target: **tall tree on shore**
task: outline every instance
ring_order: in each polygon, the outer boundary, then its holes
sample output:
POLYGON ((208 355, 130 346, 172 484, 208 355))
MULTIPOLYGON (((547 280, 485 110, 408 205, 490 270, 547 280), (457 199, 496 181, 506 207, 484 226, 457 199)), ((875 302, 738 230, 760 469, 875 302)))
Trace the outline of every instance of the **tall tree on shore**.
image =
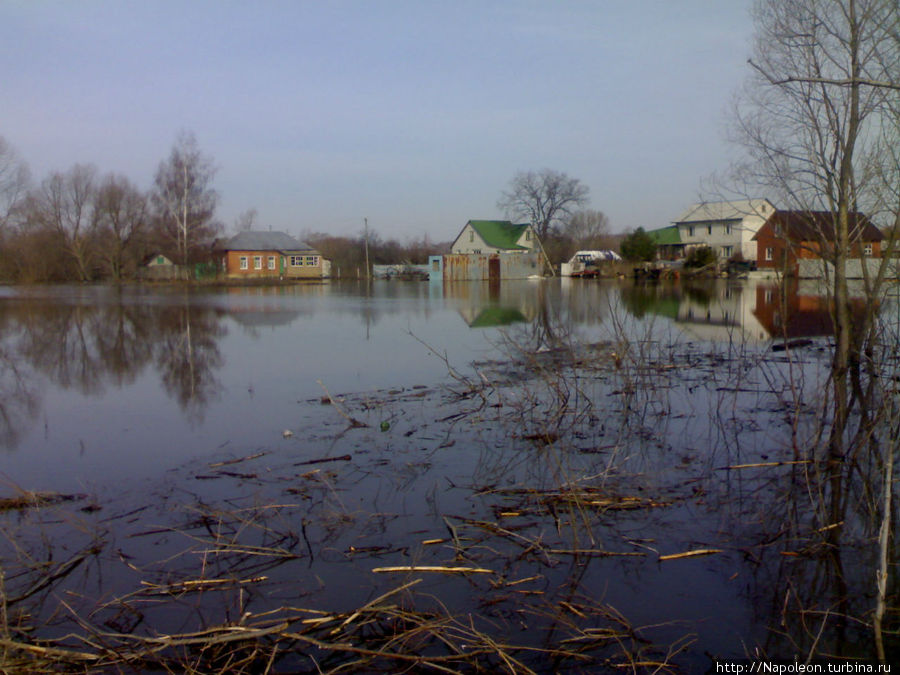
MULTIPOLYGON (((737 111, 739 137, 751 156, 742 177, 747 184, 761 185, 788 209, 829 213, 826 233, 821 238, 823 256, 830 264, 829 297, 835 335, 825 413, 828 426, 820 430, 826 440, 822 456, 794 445, 798 458, 811 461, 809 491, 827 542, 835 582, 830 600, 842 615, 847 596, 839 536, 848 504, 856 500, 847 493, 853 477, 864 479, 868 495, 881 495, 880 558, 876 575, 876 601, 871 620, 877 656, 883 661, 886 654, 881 628, 887 602, 888 577, 894 545, 891 541, 894 456, 900 443, 896 384, 883 376, 896 345, 883 342, 889 326, 879 321, 883 283, 895 249, 900 214, 900 5, 896 0, 756 0, 756 43, 751 64, 754 74, 737 111), (848 282, 848 260, 859 255, 861 229, 854 226, 861 211, 891 232, 884 248, 885 255, 877 266, 862 265, 864 292, 862 311, 854 312, 848 282)), ((866 517, 878 512, 873 503, 867 502, 866 517)), ((826 601, 819 592, 815 601, 826 601)))
POLYGON ((58 240, 74 264, 75 273, 80 281, 92 280, 96 254, 96 236, 98 221, 95 205, 96 185, 96 168, 90 165, 75 164, 68 172, 52 172, 30 197, 27 218, 32 226, 43 227, 55 233, 58 240))
POLYGON ((875 321, 886 264, 866 280, 867 309, 863 321, 852 315, 847 279, 847 263, 860 232, 852 225, 859 210, 885 224, 896 225, 899 217, 897 148, 900 143, 900 38, 900 5, 894 0, 758 0, 755 7, 756 41, 752 61, 753 75, 736 110, 739 138, 749 152, 750 161, 745 167, 744 182, 764 185, 788 209, 830 212, 834 235, 829 255, 833 273, 831 289, 836 341, 832 367, 834 424, 830 444, 832 457, 843 457, 847 422, 854 402, 864 401, 860 373, 876 335, 875 321))
POLYGON ((532 225, 541 240, 545 240, 554 228, 561 228, 567 219, 578 209, 588 203, 589 188, 575 178, 571 178, 567 174, 549 169, 538 171, 518 172, 511 181, 509 190, 502 193, 498 206, 510 219, 525 221, 532 225))
POLYGON ((163 236, 170 241, 181 264, 189 263, 194 248, 206 239, 212 237, 219 228, 213 219, 219 196, 211 186, 216 170, 212 160, 201 152, 193 133, 183 132, 178 137, 168 159, 160 163, 156 175, 152 201, 159 219, 163 236))
POLYGON ((575 212, 565 223, 564 232, 572 241, 578 249, 587 249, 587 250, 604 248, 610 233, 609 219, 602 211, 589 209, 575 212))
POLYGON ((139 253, 137 246, 148 225, 149 220, 147 197, 125 177, 120 175, 110 174, 102 181, 97 190, 95 204, 99 225, 99 235, 100 239, 99 254, 113 280, 120 280, 128 263, 134 264, 139 253))
POLYGON ((25 196, 30 184, 30 173, 26 163, 21 159, 16 150, 0 135, 0 231, 10 224, 12 214, 17 206, 25 196))

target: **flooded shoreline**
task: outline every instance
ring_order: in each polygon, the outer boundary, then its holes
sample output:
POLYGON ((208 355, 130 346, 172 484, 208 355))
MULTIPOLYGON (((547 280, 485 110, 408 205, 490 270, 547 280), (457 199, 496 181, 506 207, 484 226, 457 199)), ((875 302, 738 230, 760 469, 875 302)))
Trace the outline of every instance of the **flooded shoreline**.
MULTIPOLYGON (((827 477, 819 458, 803 449, 826 413, 821 394, 828 368, 828 337, 819 335, 803 348, 772 353, 769 342, 695 340, 667 316, 672 290, 654 289, 650 302, 618 294, 542 303, 529 297, 515 305, 525 319, 477 336, 491 345, 460 359, 438 340, 463 326, 463 341, 484 311, 459 301, 433 303, 422 284, 412 297, 381 296, 367 316, 365 295, 284 303, 271 297, 207 298, 198 317, 188 316, 197 358, 218 374, 197 376, 179 391, 201 393, 204 381, 219 383, 200 417, 183 406, 188 431, 173 452, 157 445, 154 471, 95 476, 89 490, 56 491, 37 480, 20 481, 7 461, 8 496, 25 499, 4 509, 5 657, 36 668, 67 662, 110 672, 194 668, 205 672, 228 665, 235 672, 320 672, 425 669, 594 672, 627 667, 642 673, 710 669, 715 660, 816 652, 846 659, 870 656, 865 618, 871 607, 874 531, 849 497, 829 529, 817 522, 810 497, 827 477), (272 358, 275 337, 315 335, 295 328, 320 312, 336 323, 349 311, 358 334, 408 335, 403 352, 421 348, 422 360, 385 387, 349 389, 319 377, 283 395, 309 362, 272 358), (846 621, 823 628, 815 620, 838 607, 846 621), (603 317, 586 327, 561 320, 567 315, 603 317), (240 329, 232 321, 236 307, 245 308, 240 329), (222 413, 238 418, 221 430, 222 413)), ((185 314, 175 320, 147 322, 162 336, 144 358, 168 396, 161 363, 184 376, 175 335, 185 339, 185 314)), ((703 324, 726 323, 726 334, 736 336, 733 307, 709 303, 703 324)), ((670 315, 682 316, 702 305, 695 292, 670 315)), ((129 386, 149 390, 137 376, 130 386, 107 384, 120 400, 129 386)), ((87 404, 106 399, 79 385, 87 404)), ((864 481, 856 480, 847 494, 865 495, 864 481)), ((13 452, 29 452, 26 432, 13 452)), ((711 298, 745 289, 711 289, 711 298)), ((86 313, 104 331, 112 324, 86 313)), ((90 424, 73 434, 86 438, 90 424)))

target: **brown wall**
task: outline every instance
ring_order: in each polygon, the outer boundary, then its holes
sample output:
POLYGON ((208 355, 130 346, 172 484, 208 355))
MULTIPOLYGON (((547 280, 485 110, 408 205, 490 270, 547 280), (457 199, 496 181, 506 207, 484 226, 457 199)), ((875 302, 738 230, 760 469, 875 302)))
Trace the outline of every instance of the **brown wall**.
POLYGON ((311 256, 316 256, 318 265, 291 266, 291 255, 286 255, 276 251, 226 251, 225 256, 225 273, 228 278, 321 278, 323 274, 324 258, 316 252, 301 256, 305 261, 311 256), (261 269, 254 268, 254 259, 258 256, 262 258, 261 269), (247 269, 241 269, 240 262, 241 257, 247 257, 247 269), (275 270, 270 270, 268 266, 270 257, 275 257, 275 270))
MULTIPOLYGON (((790 272, 796 272, 798 259, 818 259, 822 257, 819 242, 806 241, 801 243, 795 242, 790 245, 781 237, 774 236, 767 227, 759 231, 756 237, 757 243, 757 269, 778 269, 790 272), (766 248, 773 248, 772 260, 766 260, 766 248)), ((854 245, 850 258, 861 258, 862 247, 867 243, 872 243, 872 254, 866 257, 881 258, 881 242, 875 241, 854 245)))

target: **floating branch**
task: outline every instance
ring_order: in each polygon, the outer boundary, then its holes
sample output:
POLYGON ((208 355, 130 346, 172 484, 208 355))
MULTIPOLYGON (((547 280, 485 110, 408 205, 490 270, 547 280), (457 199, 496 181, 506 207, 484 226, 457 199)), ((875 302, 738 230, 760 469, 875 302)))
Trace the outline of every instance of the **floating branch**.
POLYGON ((493 570, 484 568, 449 566, 429 566, 390 566, 371 569, 373 573, 394 572, 424 572, 455 573, 464 574, 469 573, 496 574, 493 570))
POLYGON ((341 455, 341 456, 323 458, 308 460, 295 463, 294 462, 294 466, 309 465, 313 464, 322 463, 341 461, 349 461, 353 458, 350 454, 341 455))
POLYGON ((811 460, 797 460, 793 461, 777 461, 771 462, 751 463, 725 466, 723 467, 718 467, 717 470, 726 470, 752 468, 756 468, 773 467, 791 465, 807 464, 811 463, 811 460))
POLYGON ((369 425, 354 418, 344 411, 337 402, 331 395, 327 388, 321 380, 317 380, 317 383, 321 386, 324 391, 329 403, 334 407, 337 412, 349 422, 351 428, 359 428, 368 427, 369 425))
POLYGON ((671 560, 694 557, 704 556, 723 552, 723 549, 697 549, 675 554, 663 555, 659 557, 659 561, 671 560))
POLYGON ((208 464, 208 468, 215 468, 223 466, 231 465, 259 458, 269 454, 268 452, 260 452, 243 457, 231 459, 208 464))

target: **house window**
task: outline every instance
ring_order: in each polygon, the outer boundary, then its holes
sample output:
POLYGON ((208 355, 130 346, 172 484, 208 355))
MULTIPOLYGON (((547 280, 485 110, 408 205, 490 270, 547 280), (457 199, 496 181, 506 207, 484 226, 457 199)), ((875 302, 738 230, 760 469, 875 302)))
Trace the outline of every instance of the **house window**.
POLYGON ((311 266, 318 266, 318 257, 316 256, 307 256, 306 255, 305 260, 306 265, 311 266))
POLYGON ((694 226, 689 226, 688 231, 688 236, 693 237, 694 235, 694 226))
POLYGON ((731 226, 730 224, 726 224, 725 227, 725 233, 726 235, 730 235, 731 233, 731 226))
POLYGON ((469 233, 469 241, 470 243, 474 242, 474 231, 470 230, 469 233))
POLYGON ((157 257, 156 261, 157 265, 163 265, 165 262, 165 258, 161 255, 157 257))
POLYGON ((722 249, 722 256, 725 258, 729 258, 732 256, 733 252, 733 246, 724 246, 722 249))
POLYGON ((269 256, 268 261, 268 269, 271 270, 275 270, 276 268, 276 257, 274 256, 269 256))
POLYGON ((262 256, 254 256, 254 269, 257 270, 261 270, 262 268, 262 256))
POLYGON ((241 256, 239 260, 240 260, 239 264, 241 270, 247 270, 248 268, 248 257, 244 256, 241 256))
POLYGON ((873 252, 873 245, 870 243, 866 243, 863 249, 865 257, 866 256, 872 256, 873 252))
POLYGON ((773 248, 768 246, 765 250, 765 260, 768 261, 772 261, 774 257, 773 252, 773 248))
POLYGON ((526 229, 525 233, 525 237, 526 241, 530 241, 531 239, 531 231, 530 229, 526 229))
POLYGON ((303 265, 303 256, 295 256, 291 255, 290 258, 290 265, 293 267, 298 267, 303 265))

